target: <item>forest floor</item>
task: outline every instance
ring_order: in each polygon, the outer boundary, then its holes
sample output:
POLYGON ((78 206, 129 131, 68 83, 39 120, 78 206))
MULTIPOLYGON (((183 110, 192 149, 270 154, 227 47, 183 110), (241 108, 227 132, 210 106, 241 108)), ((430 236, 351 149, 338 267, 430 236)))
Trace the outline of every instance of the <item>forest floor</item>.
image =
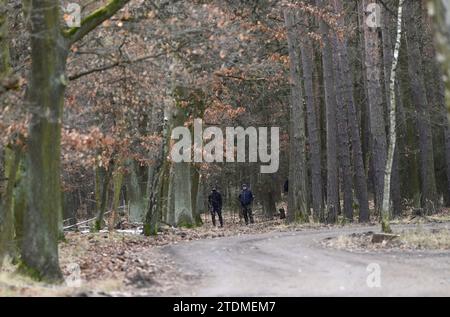
POLYGON ((12 266, 5 269, 0 274, 0 296, 303 296, 326 295, 358 296, 365 295, 450 295, 450 214, 446 212, 432 217, 419 217, 409 216, 394 223, 393 228, 396 235, 379 243, 372 243, 373 234, 380 231, 378 225, 360 225, 356 224, 329 226, 316 224, 300 225, 287 225, 281 220, 266 221, 258 220, 256 224, 247 227, 240 224, 237 218, 226 216, 224 229, 212 228, 209 218, 201 228, 187 229, 164 228, 160 235, 148 238, 140 235, 132 234, 132 230, 94 233, 71 232, 66 234, 66 241, 60 244, 60 261, 67 284, 57 286, 49 286, 15 274, 12 266), (374 267, 380 270, 380 287, 375 287, 367 280, 374 267))

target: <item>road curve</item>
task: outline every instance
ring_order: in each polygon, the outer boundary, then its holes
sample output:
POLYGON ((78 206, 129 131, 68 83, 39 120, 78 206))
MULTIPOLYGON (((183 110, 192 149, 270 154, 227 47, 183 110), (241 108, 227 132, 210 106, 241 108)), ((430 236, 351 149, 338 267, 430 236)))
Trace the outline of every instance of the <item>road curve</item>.
POLYGON ((325 248, 318 243, 325 238, 353 232, 373 231, 374 227, 361 228, 312 230, 278 233, 270 233, 255 235, 245 235, 223 238, 190 242, 168 246, 163 249, 185 273, 192 274, 199 278, 192 281, 188 293, 182 290, 181 296, 450 296, 450 252, 417 251, 413 252, 384 252, 356 253, 325 248))

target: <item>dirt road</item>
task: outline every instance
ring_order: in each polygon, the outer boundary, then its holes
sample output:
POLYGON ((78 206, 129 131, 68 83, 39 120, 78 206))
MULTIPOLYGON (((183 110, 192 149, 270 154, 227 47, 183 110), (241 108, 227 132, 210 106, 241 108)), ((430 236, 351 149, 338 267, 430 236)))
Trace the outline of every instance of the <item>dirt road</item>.
POLYGON ((419 251, 411 252, 395 252, 355 253, 325 248, 318 243, 326 238, 352 232, 362 232, 376 229, 371 228, 311 230, 282 233, 273 233, 257 235, 245 235, 233 237, 198 241, 169 246, 164 249, 174 260, 184 272, 197 276, 200 281, 191 284, 188 294, 185 289, 178 295, 190 296, 402 296, 450 296, 450 254, 446 252, 419 251))

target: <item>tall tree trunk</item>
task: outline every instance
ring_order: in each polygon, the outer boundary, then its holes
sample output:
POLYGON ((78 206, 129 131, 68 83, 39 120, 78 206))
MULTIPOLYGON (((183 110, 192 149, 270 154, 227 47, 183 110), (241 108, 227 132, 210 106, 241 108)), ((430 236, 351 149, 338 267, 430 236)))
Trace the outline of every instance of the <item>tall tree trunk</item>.
MULTIPOLYGON (((391 99, 390 94, 390 89, 391 69, 393 62, 393 49, 394 45, 392 43, 391 26, 392 14, 383 6, 381 28, 382 32, 383 48, 384 81, 387 109, 391 109, 390 106, 391 99)), ((390 184, 391 192, 390 196, 392 203, 393 214, 401 214, 401 190, 400 186, 399 163, 399 147, 396 145, 394 154, 392 167, 391 186, 390 184)), ((396 93, 398 96, 398 90, 396 84, 396 93)))
POLYGON ((382 232, 391 232, 389 223, 390 213, 390 205, 391 183, 392 170, 396 145, 397 137, 396 101, 396 80, 398 61, 401 42, 402 30, 402 17, 404 0, 400 0, 398 9, 397 26, 397 34, 394 51, 392 58, 392 65, 390 69, 389 101, 390 108, 389 111, 389 140, 388 149, 385 172, 383 201, 381 218, 382 222, 382 232))
POLYGON ((450 113, 450 13, 450 3, 445 0, 427 0, 427 6, 428 12, 434 22, 434 29, 435 39, 438 51, 440 55, 440 62, 444 73, 447 101, 447 108, 450 113))
MULTIPOLYGON (((375 201, 377 210, 380 211, 383 197, 384 177, 384 173, 386 161, 387 148, 386 144, 385 115, 385 110, 383 106, 383 90, 381 84, 381 72, 382 68, 381 57, 381 45, 378 33, 378 28, 365 21, 363 24, 364 29, 365 51, 365 62, 367 77, 367 89, 369 105, 369 111, 370 119, 372 158, 375 188, 375 201)), ((363 0, 363 10, 365 13, 371 3, 376 3, 376 1, 368 0, 363 0)))
MULTIPOLYGON (((311 40, 308 35, 303 32, 301 37, 303 38, 300 42, 303 82, 304 83, 306 107, 307 111, 307 124, 310 152, 310 157, 309 159, 311 171, 311 186, 312 198, 313 216, 315 220, 324 220, 323 203, 323 190, 321 164, 321 142, 320 131, 318 124, 320 113, 318 115, 317 110, 316 99, 314 95, 313 78, 314 48, 311 40)), ((310 24, 309 17, 304 14, 303 21, 307 29, 310 29, 310 24)))
MULTIPOLYGON (((333 57, 329 31, 329 27, 323 19, 320 19, 319 23, 323 46, 322 54, 323 72, 325 96, 326 112, 327 164, 327 221, 334 224, 337 220, 339 205, 338 182, 337 146, 337 140, 336 133, 337 129, 336 114, 337 109, 333 70, 333 57)), ((322 0, 316 0, 317 5, 323 9, 326 3, 322 0)))
POLYGON ((62 276, 59 267, 57 240, 58 242, 59 222, 62 214, 61 205, 60 170, 61 122, 64 99, 64 93, 67 82, 65 74, 67 47, 65 42, 61 35, 59 8, 60 3, 55 0, 44 0, 40 1, 32 1, 30 14, 31 20, 31 58, 32 56, 30 87, 27 100, 32 117, 29 128, 28 147, 28 207, 25 214, 24 235, 22 246, 22 268, 36 277, 54 281, 61 280, 62 276))
POLYGON ((60 182, 61 160, 61 129, 65 90, 68 80, 65 73, 67 56, 71 45, 82 38, 125 5, 130 0, 109 0, 105 6, 95 11, 83 20, 80 27, 63 30, 60 25, 60 2, 56 0, 28 0, 25 9, 30 18, 31 68, 27 101, 31 115, 29 126, 27 161, 27 206, 24 216, 24 233, 22 247, 22 270, 37 278, 53 281, 62 281, 62 275, 59 267, 58 250, 57 244, 62 224, 62 198, 60 182))
POLYGON ((334 73, 336 94, 337 110, 336 116, 337 124, 337 131, 339 147, 338 152, 338 156, 341 170, 342 188, 344 201, 343 210, 344 219, 347 221, 353 221, 353 179, 351 169, 348 128, 347 115, 347 108, 348 104, 345 102, 344 95, 344 82, 343 73, 339 58, 338 40, 336 35, 333 35, 334 59, 335 59, 334 66, 334 73))
POLYGON ((288 222, 298 221, 303 222, 308 221, 309 208, 308 205, 307 178, 307 172, 305 148, 305 116, 303 108, 303 98, 302 87, 299 72, 300 68, 299 64, 300 60, 298 44, 298 34, 296 26, 298 20, 295 12, 287 8, 284 12, 285 25, 287 30, 288 45, 290 61, 291 106, 290 109, 290 148, 289 171, 288 215, 288 222))
POLYGON ((417 112, 417 120, 419 137, 420 159, 421 183, 421 203, 422 207, 426 213, 431 214, 439 207, 436 186, 433 149, 432 134, 430 122, 430 106, 428 102, 424 80, 422 56, 419 44, 419 37, 416 24, 421 22, 420 15, 420 3, 415 1, 407 1, 405 5, 406 27, 408 55, 408 66, 412 92, 413 102, 417 112))
POLYGON ((150 172, 147 186, 148 204, 144 220, 144 234, 147 236, 156 235, 158 231, 158 226, 162 216, 162 211, 166 200, 164 192, 166 182, 163 180, 167 179, 168 169, 169 164, 165 158, 166 158, 169 152, 168 146, 170 137, 169 132, 169 124, 165 120, 164 115, 158 117, 160 121, 156 120, 153 125, 158 125, 157 133, 161 133, 162 137, 161 143, 156 155, 154 157, 155 164, 150 167, 152 171, 150 172))
MULTIPOLYGON (((353 79, 348 56, 348 43, 345 37, 340 40, 339 39, 337 48, 339 60, 339 64, 341 68, 342 76, 341 80, 342 86, 343 102, 348 107, 347 111, 348 121, 348 128, 350 132, 353 158, 353 165, 355 177, 355 191, 359 206, 359 222, 365 222, 369 221, 369 215, 368 198, 366 177, 363 158, 361 140, 360 127, 355 104, 354 97, 353 79)), ((335 11, 342 14, 343 8, 341 0, 334 0, 335 11)), ((343 16, 338 23, 342 27, 346 26, 343 16)))
POLYGON ((8 28, 8 13, 7 0, 0 0, 0 80, 10 75, 11 71, 10 56, 10 48, 8 36, 9 31, 8 28))
POLYGON ((61 35, 59 9, 60 1, 52 0, 33 0, 31 4, 31 54, 32 58, 30 86, 27 100, 32 117, 29 126, 27 175, 28 175, 28 207, 26 211, 24 229, 24 240, 22 246, 22 255, 23 267, 38 278, 55 281, 61 280, 62 276, 59 266, 57 242, 58 238, 58 222, 61 218, 62 211, 61 202, 60 173, 60 165, 61 123, 65 89, 67 82, 65 74, 67 47, 65 42, 61 35))
MULTIPOLYGON (((9 146, 13 148, 4 147, 0 144, 0 164, 4 164, 4 175, 0 176, 5 185, 4 193, 0 193, 0 267, 2 266, 3 260, 6 256, 11 255, 13 246, 14 232, 13 199, 16 172, 18 168, 19 151, 15 150, 15 146, 9 146)), ((8 13, 6 0, 0 0, 0 82, 11 74, 8 31, 8 13)))
MULTIPOLYGON (((444 95, 446 99, 446 103, 448 114, 450 111, 450 13, 450 4, 444 0, 428 0, 427 5, 428 13, 434 23, 433 28, 437 50, 440 57, 438 61, 441 63, 442 72, 444 76, 440 77, 444 79, 444 87, 440 88, 446 89, 444 95)), ((450 132, 448 126, 448 120, 443 120, 443 124, 445 125, 445 136, 446 158, 447 179, 449 188, 448 189, 450 194, 450 132)))
POLYGON ((8 257, 13 258, 15 255, 15 247, 14 238, 15 234, 14 229, 14 190, 16 183, 16 176, 19 169, 21 150, 17 147, 5 149, 5 179, 7 179, 6 184, 5 192, 0 203, 0 267, 1 267, 5 258, 8 257))
POLYGON ((433 141, 435 165, 436 185, 439 198, 442 196, 446 205, 450 205, 450 199, 449 182, 450 170, 446 167, 450 165, 450 143, 446 142, 450 135, 450 128, 447 116, 447 112, 445 98, 445 90, 444 77, 437 57, 438 57, 434 41, 433 26, 433 22, 424 9, 422 13, 423 23, 423 28, 418 31, 422 36, 420 41, 422 49, 423 63, 426 89, 427 95, 431 110, 430 115, 432 126, 433 141))

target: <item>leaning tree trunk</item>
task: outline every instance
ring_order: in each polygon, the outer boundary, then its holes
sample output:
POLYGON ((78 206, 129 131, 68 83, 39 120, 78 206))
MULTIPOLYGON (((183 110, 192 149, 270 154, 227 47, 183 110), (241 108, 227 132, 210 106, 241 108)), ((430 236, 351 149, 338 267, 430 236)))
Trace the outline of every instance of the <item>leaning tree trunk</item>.
POLYGON ((60 160, 61 126, 65 87, 67 83, 65 72, 67 51, 66 44, 62 38, 59 20, 59 1, 53 0, 32 1, 30 15, 32 28, 31 33, 31 75, 27 103, 32 117, 29 125, 27 174, 28 178, 28 207, 25 214, 24 235, 22 246, 22 264, 25 269, 36 277, 48 280, 61 280, 62 276, 59 266, 58 251, 57 245, 59 229, 58 221, 62 214, 60 178, 61 164, 60 160))
MULTIPOLYGON (((329 27, 326 22, 320 19, 320 32, 322 37, 323 47, 322 57, 325 97, 326 111, 327 165, 327 221, 334 224, 337 220, 339 205, 338 182, 337 146, 337 139, 336 134, 337 128, 336 113, 337 109, 333 70, 333 57, 331 43, 329 38, 330 34, 329 27)), ((322 8, 324 7, 324 0, 316 0, 318 6, 322 8)))
POLYGON ((297 221, 302 222, 308 221, 309 207, 308 208, 307 176, 307 172, 305 148, 305 116, 303 108, 303 104, 302 87, 299 74, 300 66, 299 64, 300 60, 298 49, 297 40, 298 34, 296 25, 297 21, 295 13, 287 8, 284 12, 285 25, 287 30, 288 45, 290 60, 291 107, 290 108, 290 146, 289 169, 288 217, 289 222, 297 221))
POLYGON ((423 63, 419 40, 420 38, 417 28, 417 23, 421 23, 420 14, 420 3, 415 1, 407 1, 405 5, 405 15, 407 19, 406 23, 408 67, 410 78, 413 103, 417 112, 417 121, 419 137, 420 159, 421 191, 421 204, 426 214, 432 214, 438 207, 438 201, 436 185, 434 162, 432 134, 430 120, 430 107, 426 92, 423 70, 423 63))

